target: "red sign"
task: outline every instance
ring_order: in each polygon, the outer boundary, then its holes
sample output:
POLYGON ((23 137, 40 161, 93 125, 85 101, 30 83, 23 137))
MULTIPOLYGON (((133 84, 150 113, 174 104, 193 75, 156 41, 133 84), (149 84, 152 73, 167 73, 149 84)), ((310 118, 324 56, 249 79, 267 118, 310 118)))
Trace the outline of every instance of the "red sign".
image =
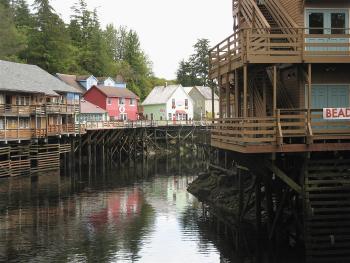
POLYGON ((349 119, 350 121, 350 108, 324 108, 323 111, 323 118, 326 119, 331 119, 329 120, 336 119, 349 119))

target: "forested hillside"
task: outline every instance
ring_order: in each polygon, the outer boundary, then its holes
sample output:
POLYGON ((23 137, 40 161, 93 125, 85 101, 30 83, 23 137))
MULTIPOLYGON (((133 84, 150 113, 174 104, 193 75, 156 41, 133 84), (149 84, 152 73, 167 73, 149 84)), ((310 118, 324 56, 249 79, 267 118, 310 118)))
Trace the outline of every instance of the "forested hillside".
POLYGON ((53 74, 58 72, 77 75, 92 74, 96 76, 111 76, 122 75, 129 88, 143 99, 155 85, 163 85, 165 80, 156 78, 152 71, 152 63, 142 49, 137 32, 124 26, 115 27, 112 23, 102 28, 96 10, 88 10, 85 0, 78 0, 72 7, 72 14, 69 21, 65 22, 52 7, 49 0, 35 0, 33 6, 29 6, 26 0, 0 0, 0 59, 35 64, 53 74))

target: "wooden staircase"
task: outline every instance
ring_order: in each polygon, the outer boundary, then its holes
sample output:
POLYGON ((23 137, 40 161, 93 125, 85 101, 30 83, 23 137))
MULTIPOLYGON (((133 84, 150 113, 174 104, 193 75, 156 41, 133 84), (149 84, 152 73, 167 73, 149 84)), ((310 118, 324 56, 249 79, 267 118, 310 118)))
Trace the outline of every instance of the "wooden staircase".
MULTIPOLYGON (((286 88, 280 77, 280 74, 277 74, 277 107, 283 109, 290 109, 295 108, 290 97, 286 88)), ((267 74, 271 84, 272 82, 273 84, 273 70, 269 68, 267 68, 267 74)))
POLYGON ((281 29, 279 29, 279 25, 278 24, 274 18, 271 14, 269 10, 267 9, 265 5, 261 4, 258 5, 258 6, 261 12, 264 16, 267 21, 271 27, 271 33, 276 34, 281 34, 283 33, 281 29))
POLYGON ((305 169, 304 200, 304 223, 305 235, 306 257, 306 262, 311 263, 318 262, 341 263, 350 262, 350 160, 338 159, 332 159, 328 160, 308 160, 305 169))

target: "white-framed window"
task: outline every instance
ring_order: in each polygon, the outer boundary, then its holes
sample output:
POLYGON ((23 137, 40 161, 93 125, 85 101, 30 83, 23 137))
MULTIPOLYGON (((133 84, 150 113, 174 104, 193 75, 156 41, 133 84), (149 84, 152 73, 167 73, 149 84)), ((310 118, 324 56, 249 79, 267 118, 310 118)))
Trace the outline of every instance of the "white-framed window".
POLYGON ((121 97, 119 99, 119 105, 124 105, 125 103, 125 98, 121 97))
POLYGON ((21 129, 25 129, 29 128, 29 119, 27 118, 20 118, 19 123, 19 128, 21 129))
POLYGON ((172 118, 172 113, 168 113, 168 119, 171 120, 172 118))
POLYGON ((130 98, 130 105, 133 106, 135 105, 135 99, 134 98, 130 98))
POLYGON ((188 99, 185 99, 185 109, 188 109, 188 99))
POLYGON ((124 120, 123 121, 127 120, 127 114, 125 113, 121 113, 120 116, 120 120, 124 120))
POLYGON ((25 106, 30 105, 30 97, 28 96, 17 96, 16 99, 16 105, 18 105, 25 106))
POLYGON ((107 105, 111 105, 112 103, 112 99, 111 98, 107 98, 107 105))
POLYGON ((2 117, 0 120, 0 130, 4 130, 5 129, 4 120, 2 117))

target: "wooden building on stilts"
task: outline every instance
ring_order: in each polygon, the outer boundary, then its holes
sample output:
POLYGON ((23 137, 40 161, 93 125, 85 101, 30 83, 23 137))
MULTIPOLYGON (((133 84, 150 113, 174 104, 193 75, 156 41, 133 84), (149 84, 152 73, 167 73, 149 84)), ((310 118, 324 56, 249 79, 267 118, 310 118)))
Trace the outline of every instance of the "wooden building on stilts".
POLYGON ((294 0, 233 0, 233 34, 214 47, 210 52, 210 78, 217 82, 220 96, 220 118, 215 120, 211 143, 225 159, 225 164, 233 164, 237 167, 245 166, 254 177, 257 226, 261 226, 262 210, 266 210, 268 236, 271 241, 279 234, 279 229, 286 231, 289 238, 304 241, 307 262, 350 262, 350 256, 350 96, 350 2, 346 0, 294 0))
POLYGON ((60 169, 60 154, 71 152, 71 144, 72 138, 81 133, 81 129, 75 122, 76 116, 80 111, 80 91, 68 85, 36 66, 9 62, 5 61, 0 61, 0 177, 21 175, 50 170, 60 169))

